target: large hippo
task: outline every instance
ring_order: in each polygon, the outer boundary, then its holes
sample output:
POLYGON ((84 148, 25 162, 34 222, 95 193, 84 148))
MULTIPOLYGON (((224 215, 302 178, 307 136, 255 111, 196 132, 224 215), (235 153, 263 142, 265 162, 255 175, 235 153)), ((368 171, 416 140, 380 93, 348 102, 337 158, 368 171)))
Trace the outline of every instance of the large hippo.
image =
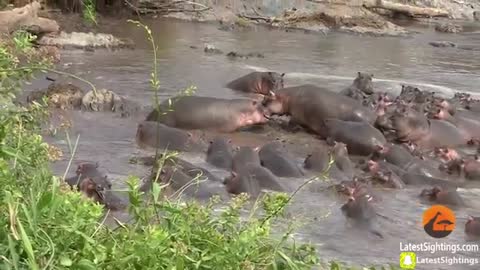
POLYGON ((284 83, 283 78, 285 73, 280 74, 276 72, 252 72, 248 74, 232 81, 227 84, 226 83, 226 87, 236 91, 240 91, 246 93, 251 93, 256 94, 269 95, 271 91, 275 91, 284 87, 284 83))
POLYGON ((385 145, 387 142, 385 138, 381 132, 368 123, 364 122, 354 122, 335 119, 325 119, 324 122, 327 137, 346 144, 349 153, 355 155, 361 155, 366 156, 371 154, 376 148, 376 147, 385 145))
POLYGON ((154 109, 146 118, 147 121, 157 121, 171 127, 192 130, 198 129, 205 130, 211 130, 221 132, 232 132, 242 127, 248 126, 261 123, 265 123, 268 121, 265 115, 263 107, 258 101, 247 99, 223 99, 210 97, 190 96, 179 96, 168 100, 160 104, 159 108, 154 109))
POLYGON ((163 150, 184 151, 202 151, 206 146, 195 134, 179 129, 171 127, 152 121, 143 121, 137 126, 136 141, 140 147, 144 148, 148 147, 159 148, 163 150))
POLYGON ((274 175, 281 177, 299 177, 303 176, 303 173, 299 167, 294 161, 294 158, 289 155, 289 153, 284 150, 282 144, 277 141, 268 143, 263 146, 258 153, 260 158, 261 164, 263 166, 270 170, 274 175))
POLYGON ((446 108, 437 108, 434 112, 430 112, 429 116, 435 119, 447 121, 457 127, 464 137, 469 138, 480 138, 480 121, 467 118, 461 116, 457 114, 453 116, 446 108))
POLYGON ((231 140, 227 140, 226 138, 222 137, 215 137, 210 143, 207 153, 206 161, 211 164, 217 167, 225 169, 231 169, 232 167, 233 153, 233 149, 231 145, 231 140))
POLYGON ((278 90, 272 95, 264 98, 263 104, 271 114, 284 115, 290 115, 293 122, 308 128, 319 135, 324 135, 324 127, 323 120, 330 118, 346 121, 365 122, 372 124, 376 121, 376 115, 374 111, 363 106, 356 101, 348 97, 331 91, 327 89, 308 84, 299 86, 286 88, 278 90))

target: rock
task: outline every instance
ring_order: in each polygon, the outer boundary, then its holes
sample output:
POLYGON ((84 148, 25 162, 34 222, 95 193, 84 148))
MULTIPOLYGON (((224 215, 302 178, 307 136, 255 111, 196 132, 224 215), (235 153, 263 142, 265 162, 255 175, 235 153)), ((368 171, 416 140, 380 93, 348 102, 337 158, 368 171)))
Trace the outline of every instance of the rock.
POLYGON ((458 33, 462 31, 464 31, 463 30, 462 26, 451 23, 444 23, 440 24, 437 24, 435 27, 435 31, 439 32, 448 33, 458 33))
POLYGON ((41 4, 36 1, 22 7, 13 9, 12 10, 0 11, 0 33, 11 33, 15 31, 20 29, 31 30, 35 34, 39 35, 40 34, 51 33, 59 31, 59 26, 56 21, 52 20, 46 18, 38 17, 38 12, 41 8, 41 4))
POLYGON ((57 83, 53 82, 46 90, 35 91, 27 96, 27 102, 40 101, 45 95, 48 99, 48 105, 51 107, 63 109, 80 109, 82 102, 83 90, 76 86, 70 83, 57 83))
POLYGON ((447 47, 456 47, 456 44, 451 42, 445 41, 433 41, 428 43, 430 44, 430 45, 434 47, 444 48, 447 47))
POLYGON ((214 45, 208 44, 206 44, 204 50, 205 53, 212 54, 223 54, 223 52, 219 49, 217 49, 214 45))
POLYGON ((128 100, 124 97, 117 94, 112 91, 105 89, 99 89, 96 94, 93 90, 88 92, 83 96, 82 101, 82 107, 87 110, 94 111, 109 111, 122 113, 121 114, 122 117, 126 117, 130 116, 134 112, 138 112, 140 107, 136 104, 128 100))
POLYGON ((233 51, 232 51, 225 55, 228 57, 233 58, 242 58, 247 59, 251 57, 265 58, 265 56, 263 54, 259 53, 253 53, 243 54, 233 51))
POLYGON ((43 45, 56 46, 65 49, 81 49, 104 48, 133 48, 133 41, 127 40, 119 39, 110 34, 99 33, 95 34, 90 32, 90 33, 75 32, 69 33, 62 32, 57 36, 44 36, 38 40, 37 44, 43 45))

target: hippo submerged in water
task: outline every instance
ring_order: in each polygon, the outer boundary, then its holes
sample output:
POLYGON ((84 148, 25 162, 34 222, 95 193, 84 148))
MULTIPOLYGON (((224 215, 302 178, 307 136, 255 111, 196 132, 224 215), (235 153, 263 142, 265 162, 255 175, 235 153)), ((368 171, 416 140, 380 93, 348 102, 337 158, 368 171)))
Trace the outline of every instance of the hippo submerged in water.
POLYGON ((264 95, 269 95, 273 91, 284 88, 284 82, 283 78, 285 73, 280 74, 276 72, 252 72, 248 74, 232 81, 225 85, 228 88, 245 93, 259 94, 264 95))

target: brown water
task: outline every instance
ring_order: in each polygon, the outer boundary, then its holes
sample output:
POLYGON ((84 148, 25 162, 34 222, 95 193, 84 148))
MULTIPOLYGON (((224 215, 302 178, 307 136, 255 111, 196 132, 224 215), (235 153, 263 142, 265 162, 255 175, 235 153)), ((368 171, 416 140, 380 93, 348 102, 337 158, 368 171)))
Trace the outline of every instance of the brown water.
MULTIPOLYGON (((253 70, 274 70, 286 73, 286 86, 304 83, 314 83, 339 91, 350 84, 357 71, 369 72, 375 74, 375 86, 377 90, 399 91, 402 83, 415 84, 447 95, 457 91, 480 92, 480 52, 448 48, 434 48, 427 44, 431 40, 448 40, 456 43, 480 47, 480 36, 479 32, 462 35, 443 35, 434 33, 431 26, 416 29, 424 33, 413 38, 377 38, 338 34, 323 35, 319 34, 287 33, 283 31, 259 28, 253 31, 231 32, 219 31, 215 25, 197 24, 174 21, 158 21, 150 24, 158 46, 158 69, 162 86, 160 94, 162 98, 168 97, 191 85, 198 86, 197 95, 229 98, 236 97, 235 93, 222 86, 229 81, 253 70), (263 53, 266 58, 252 58, 245 60, 231 60, 223 55, 206 55, 203 51, 204 43, 209 43, 226 52, 234 50, 243 53, 255 51, 263 53), (192 50, 191 45, 199 46, 192 50)), ((329 193, 317 193, 305 191, 298 195, 291 209, 296 218, 305 223, 296 236, 299 240, 310 241, 318 246, 320 255, 326 259, 335 259, 356 264, 398 264, 400 242, 407 243, 436 242, 423 231, 420 218, 427 206, 418 203, 419 190, 408 189, 400 191, 380 191, 382 201, 377 204, 380 214, 388 218, 379 217, 378 226, 386 238, 382 240, 366 233, 349 228, 339 210, 342 202, 329 193)), ((107 88, 147 106, 152 105, 152 93, 149 87, 149 76, 152 66, 152 53, 141 29, 123 22, 114 22, 111 31, 116 35, 133 39, 137 45, 136 49, 111 52, 100 50, 94 52, 74 51, 63 51, 61 68, 90 80, 100 88, 107 88)), ((79 144, 72 167, 83 160, 98 161, 103 169, 107 170, 117 189, 122 189, 127 175, 144 176, 149 168, 128 163, 129 158, 147 153, 138 149, 134 142, 137 122, 144 116, 140 115, 129 118, 121 118, 109 113, 94 113, 66 112, 74 120, 70 135, 73 142, 80 135, 79 144)), ((454 243, 465 243, 463 230, 466 214, 479 215, 478 188, 460 191, 470 205, 466 208, 457 210, 457 228, 451 235, 437 242, 454 243)), ((68 163, 68 149, 64 134, 45 138, 64 149, 65 159, 52 165, 57 173, 63 174, 68 163)), ((418 265, 416 269, 478 269, 479 266, 455 265, 418 265)), ((226 172, 216 170, 205 164, 203 156, 188 155, 187 159, 223 176, 226 172)), ((49 82, 40 78, 29 88, 40 88, 48 86, 49 82)), ((479 259, 480 252, 463 255, 479 259)), ((425 252, 418 255, 432 256, 425 252)))

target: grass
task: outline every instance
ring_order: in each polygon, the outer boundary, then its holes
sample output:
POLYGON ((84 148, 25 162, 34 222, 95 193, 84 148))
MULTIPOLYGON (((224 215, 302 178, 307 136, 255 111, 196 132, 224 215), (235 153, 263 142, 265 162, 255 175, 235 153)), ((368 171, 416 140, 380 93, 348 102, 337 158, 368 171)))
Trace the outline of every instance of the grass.
MULTIPOLYGON (((154 183, 151 193, 143 194, 139 189, 139 178, 133 176, 128 179, 129 213, 133 219, 127 223, 117 222, 119 227, 112 229, 103 224, 105 209, 66 185, 61 177, 53 175, 49 167, 51 147, 43 141, 40 126, 48 117, 46 102, 22 106, 13 102, 23 83, 31 78, 38 69, 51 70, 50 63, 42 60, 29 45, 28 36, 18 36, 0 44, 0 170, 0 269, 223 269, 347 269, 334 262, 322 266, 313 245, 294 243, 291 227, 277 237, 272 235, 273 226, 291 199, 287 194, 271 194, 256 203, 251 215, 245 218, 241 214, 249 199, 244 195, 240 195, 224 206, 224 211, 217 213, 218 201, 214 198, 206 206, 193 202, 183 203, 176 200, 162 199, 163 186, 154 183), (253 215, 258 210, 264 210, 266 215, 253 215)), ((151 84, 155 94, 154 101, 157 106, 159 84, 155 56, 151 84)), ((145 29, 156 53, 156 49, 151 30, 137 21, 137 25, 145 29)), ((70 146, 72 159, 78 143, 78 137, 75 146, 70 146)))

